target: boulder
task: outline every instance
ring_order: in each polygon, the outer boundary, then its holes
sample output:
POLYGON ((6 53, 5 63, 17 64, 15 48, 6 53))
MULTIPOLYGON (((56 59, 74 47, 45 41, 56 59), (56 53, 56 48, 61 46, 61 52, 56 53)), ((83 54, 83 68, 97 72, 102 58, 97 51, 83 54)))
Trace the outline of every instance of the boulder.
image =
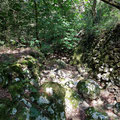
POLYGON ((84 96, 84 98, 93 100, 94 99, 98 98, 100 93, 100 89, 99 86, 95 81, 91 80, 81 80, 83 81, 79 81, 77 85, 78 92, 84 96))
MULTIPOLYGON (((39 115, 37 116, 37 120, 41 120, 39 119, 44 117, 48 119, 49 120, 65 120, 65 110, 64 112, 65 105, 64 107, 65 102, 64 99, 65 95, 65 91, 63 87, 59 84, 54 82, 47 82, 43 84, 40 88, 40 95, 38 99, 37 98, 37 103, 36 103, 39 107, 41 109, 36 109, 39 111, 39 115)), ((33 117, 34 119, 34 116, 33 117)))

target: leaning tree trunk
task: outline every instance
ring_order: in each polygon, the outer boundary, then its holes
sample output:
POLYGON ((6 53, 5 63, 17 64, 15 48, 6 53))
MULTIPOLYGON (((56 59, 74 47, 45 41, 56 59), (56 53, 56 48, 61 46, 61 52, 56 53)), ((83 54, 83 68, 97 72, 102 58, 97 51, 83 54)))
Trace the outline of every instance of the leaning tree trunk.
POLYGON ((120 10, 120 1, 118 0, 100 0, 106 3, 115 7, 120 10))

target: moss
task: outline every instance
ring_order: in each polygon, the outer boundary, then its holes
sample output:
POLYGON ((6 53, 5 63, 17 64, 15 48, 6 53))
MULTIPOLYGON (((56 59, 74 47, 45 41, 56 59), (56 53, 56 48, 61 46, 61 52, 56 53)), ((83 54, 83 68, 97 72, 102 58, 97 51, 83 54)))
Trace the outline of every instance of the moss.
POLYGON ((2 82, 3 85, 2 86, 6 85, 6 82, 7 84, 12 82, 15 78, 23 79, 27 78, 32 79, 30 78, 38 79, 39 77, 39 73, 41 66, 42 65, 38 64, 38 61, 32 57, 29 57, 29 55, 27 59, 27 57, 23 59, 23 58, 15 62, 10 64, 11 65, 5 64, 0 67, 0 77, 3 81, 2 82))
POLYGON ((6 109, 6 105, 2 103, 0 105, 0 114, 3 115, 5 113, 6 109))
POLYGON ((10 115, 13 104, 13 102, 6 98, 2 99, 0 99, 0 120, 10 120, 10 115))
POLYGON ((19 77, 23 78, 24 77, 22 67, 23 66, 19 63, 14 63, 14 64, 9 66, 9 71, 13 76, 13 73, 17 73, 15 74, 18 75, 13 77, 19 77))
POLYGON ((47 98, 55 97, 55 99, 59 99, 59 98, 63 100, 64 100, 65 92, 64 88, 59 84, 57 83, 51 82, 48 82, 44 83, 41 87, 41 89, 45 92, 43 93, 49 97, 47 98), (47 90, 47 88, 52 88, 54 94, 52 95, 54 96, 48 96, 50 95, 46 92, 47 90))
POLYGON ((81 59, 82 59, 83 54, 79 52, 77 53, 78 50, 76 50, 72 58, 72 59, 71 63, 74 64, 81 64, 82 63, 81 59))
POLYGON ((120 67, 120 61, 118 64, 117 62, 117 67, 120 67))
POLYGON ((37 62, 37 60, 31 56, 28 56, 19 62, 22 64, 24 64, 30 67, 33 67, 37 62))
POLYGON ((37 101, 37 102, 39 106, 39 108, 43 108, 42 109, 38 109, 38 111, 41 111, 41 116, 47 117, 48 119, 53 120, 65 120, 64 103, 65 91, 64 89, 60 84, 52 82, 47 82, 43 84, 40 89, 40 96, 37 101))
POLYGON ((9 85, 8 89, 12 96, 14 96, 14 97, 19 94, 22 93, 23 89, 24 91, 24 83, 23 85, 20 81, 19 83, 16 83, 9 85))
POLYGON ((90 99, 97 99, 95 98, 99 97, 100 93, 100 89, 98 85, 95 81, 91 80, 81 80, 83 81, 79 81, 77 85, 77 88, 78 90, 85 98, 90 99))
POLYGON ((82 100, 79 95, 76 91, 71 89, 67 89, 66 92, 65 98, 66 100, 66 104, 70 104, 68 105, 70 106, 74 109, 78 108, 79 106, 79 104, 82 100))
POLYGON ((25 56, 27 57, 22 58, 17 61, 15 61, 11 63, 7 63, 5 62, 1 64, 0 62, 0 77, 1 87, 7 88, 12 97, 12 101, 6 98, 1 100, 0 98, 0 114, 3 114, 3 116, 0 116, 0 119, 3 120, 16 120, 14 119, 21 120, 26 119, 27 116, 25 115, 27 114, 26 105, 21 103, 23 102, 20 100, 25 97, 28 99, 30 99, 30 96, 25 94, 25 90, 28 90, 32 96, 31 92, 32 93, 36 94, 37 91, 38 94, 37 87, 34 85, 39 83, 38 82, 39 76, 41 64, 38 63, 37 59, 34 58, 30 56, 25 56), (17 113, 14 115, 11 114, 11 113, 14 107, 15 108, 17 109, 17 113), (32 84, 32 82, 34 79, 34 84, 32 84), (36 92, 33 91, 36 89, 36 92), (24 114, 25 112, 26 114, 24 114))

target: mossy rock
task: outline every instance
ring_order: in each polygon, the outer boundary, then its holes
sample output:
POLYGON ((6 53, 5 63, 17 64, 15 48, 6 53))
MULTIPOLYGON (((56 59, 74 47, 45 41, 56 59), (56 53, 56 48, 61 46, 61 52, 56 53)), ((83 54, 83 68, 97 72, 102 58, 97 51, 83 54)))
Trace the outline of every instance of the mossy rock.
POLYGON ((109 118, 107 114, 103 112, 99 112, 99 111, 94 109, 93 107, 89 107, 86 111, 86 117, 87 119, 85 120, 109 120, 109 118))
MULTIPOLYGON (((1 88, 6 89, 7 89, 10 95, 12 100, 5 98, 1 100, 0 98, 0 114, 2 114, 2 116, 0 116, 0 120, 19 120, 28 119, 27 116, 30 116, 30 108, 26 107, 26 103, 25 105, 21 100, 21 99, 26 98, 24 99, 30 100, 30 96, 25 93, 26 89, 31 95, 31 93, 36 94, 38 91, 38 81, 40 72, 41 64, 38 62, 39 61, 31 56, 26 56, 12 63, 4 63, 0 64, 0 84, 1 88), (13 115, 12 113, 13 111, 13 115)), ((29 117, 31 119, 29 120, 33 120, 33 119, 29 117)))
POLYGON ((40 65, 36 59, 30 56, 26 56, 25 58, 21 58, 21 59, 13 63, 9 64, 9 65, 5 63, 5 64, 0 65, 0 75, 2 87, 3 86, 10 84, 9 85, 12 83, 15 83, 17 78, 18 80, 19 78, 19 81, 26 79, 37 79, 35 80, 39 79, 39 76, 40 70, 42 66, 43 65, 40 65))
POLYGON ((117 102, 114 107, 114 112, 120 116, 120 102, 117 102))
POLYGON ((66 68, 67 65, 66 64, 63 60, 58 59, 57 61, 56 59, 56 64, 58 65, 60 69, 62 69, 66 68))
POLYGON ((24 84, 21 82, 17 83, 14 83, 8 86, 8 89, 12 96, 12 97, 16 97, 17 95, 22 93, 23 95, 24 89, 24 84))
POLYGON ((44 94, 48 96, 50 98, 55 97, 57 100, 57 98, 61 98, 64 99, 65 94, 65 90, 60 84, 53 82, 47 82, 43 84, 40 89, 44 90, 43 91, 42 94, 44 94))
MULTIPOLYGON (((42 117, 46 117, 49 120, 65 120, 64 103, 65 91, 64 89, 60 84, 52 82, 47 82, 43 84, 40 89, 40 95, 38 99, 37 98, 37 103, 40 109, 41 108, 43 108, 38 110, 37 108, 38 114, 39 112, 38 118, 42 117)), ((34 119, 34 116, 33 117, 34 119)))
POLYGON ((100 94, 100 90, 99 86, 95 81, 91 80, 81 80, 83 81, 79 81, 77 85, 78 92, 82 94, 84 97, 84 98, 93 100, 94 99, 98 98, 100 94))
POLYGON ((9 100, 10 99, 5 98, 3 99, 1 99, 0 102, 0 120, 13 120, 11 118, 11 114, 13 106, 15 106, 15 103, 14 102, 9 100))

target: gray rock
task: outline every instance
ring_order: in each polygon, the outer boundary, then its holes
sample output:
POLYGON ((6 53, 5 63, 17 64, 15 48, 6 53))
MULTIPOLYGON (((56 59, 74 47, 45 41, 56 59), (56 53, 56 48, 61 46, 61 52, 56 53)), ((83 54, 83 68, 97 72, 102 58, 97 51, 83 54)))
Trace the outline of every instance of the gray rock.
POLYGON ((92 107, 90 107, 86 110, 86 114, 87 118, 86 120, 109 120, 109 118, 107 114, 102 112, 100 112, 96 110, 92 107))

